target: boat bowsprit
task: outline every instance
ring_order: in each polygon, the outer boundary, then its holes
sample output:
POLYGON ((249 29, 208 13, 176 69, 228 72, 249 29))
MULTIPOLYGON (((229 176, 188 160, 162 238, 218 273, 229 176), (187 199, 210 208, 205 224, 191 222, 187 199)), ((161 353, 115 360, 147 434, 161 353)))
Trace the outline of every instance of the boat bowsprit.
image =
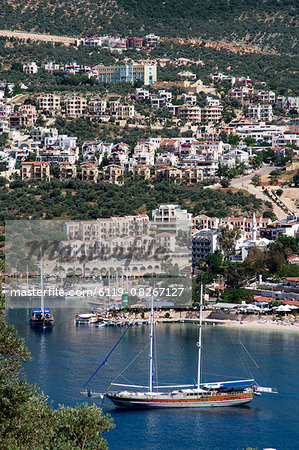
POLYGON ((79 393, 87 397, 92 398, 90 397, 95 398, 104 398, 104 393, 101 393, 90 390, 83 390, 79 393))

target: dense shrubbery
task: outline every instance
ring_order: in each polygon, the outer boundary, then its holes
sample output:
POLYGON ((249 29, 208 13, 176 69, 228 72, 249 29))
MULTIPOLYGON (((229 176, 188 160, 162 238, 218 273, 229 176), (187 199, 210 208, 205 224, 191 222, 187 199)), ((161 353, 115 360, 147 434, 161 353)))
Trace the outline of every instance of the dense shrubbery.
POLYGON ((48 404, 46 396, 38 392, 36 386, 31 386, 23 376, 23 363, 31 359, 29 351, 25 346, 23 339, 18 336, 11 325, 7 324, 4 312, 4 300, 1 295, 0 300, 0 433, 1 449, 50 449, 107 449, 107 444, 101 433, 115 427, 109 415, 102 416, 102 410, 95 405, 91 406, 84 404, 78 405, 75 409, 61 405, 56 411, 48 404))
POLYGON ((243 262, 229 262, 223 258, 222 252, 218 250, 204 260, 200 260, 196 262, 196 266, 201 272, 194 283, 193 297, 197 303, 199 296, 199 286, 200 282, 207 284, 217 280, 222 279, 227 287, 222 297, 223 301, 235 303, 241 303, 242 300, 251 301, 251 296, 243 288, 249 280, 254 278, 258 275, 262 275, 263 279, 270 277, 277 278, 287 276, 299 276, 299 266, 287 263, 287 258, 293 254, 298 254, 299 250, 299 237, 280 236, 276 242, 272 242, 265 250, 255 247, 250 248, 247 256, 243 262))
POLYGON ((295 31, 296 21, 296 0, 291 0, 283 2, 275 2, 268 0, 261 2, 254 0, 233 0, 229 2, 222 0, 207 1, 175 0, 162 2, 158 0, 145 0, 141 2, 137 0, 118 0, 114 2, 88 2, 80 0, 75 4, 68 0, 61 2, 54 0, 50 3, 39 1, 28 7, 26 0, 16 0, 12 6, 4 0, 1 0, 1 7, 0 28, 6 28, 32 30, 54 34, 79 35, 116 34, 121 35, 136 34, 152 32, 167 36, 200 36, 206 38, 243 41, 247 40, 258 45, 264 45, 288 51, 296 44, 296 35, 295 31))
POLYGON ((103 182, 96 184, 89 184, 76 179, 63 182, 56 180, 41 182, 36 184, 21 180, 11 182, 9 188, 5 186, 0 187, 0 220, 24 218, 45 218, 50 219, 55 218, 92 219, 102 217, 108 217, 116 215, 127 215, 139 213, 149 213, 161 203, 177 203, 186 208, 195 215, 203 213, 219 217, 239 213, 250 215, 251 211, 261 209, 263 202, 251 195, 246 195, 240 191, 235 193, 218 190, 203 189, 199 186, 179 186, 165 182, 158 182, 152 185, 148 182, 137 182, 129 181, 121 187, 103 182))

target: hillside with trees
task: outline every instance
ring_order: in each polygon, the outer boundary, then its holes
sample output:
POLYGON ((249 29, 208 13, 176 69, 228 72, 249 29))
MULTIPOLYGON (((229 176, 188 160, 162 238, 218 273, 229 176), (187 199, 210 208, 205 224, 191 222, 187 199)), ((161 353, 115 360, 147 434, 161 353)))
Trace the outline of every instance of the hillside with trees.
POLYGON ((83 220, 122 215, 130 215, 138 213, 150 213, 162 203, 173 203, 182 205, 195 215, 202 213, 212 216, 223 217, 236 214, 242 214, 251 217, 253 210, 261 214, 266 205, 260 199, 240 191, 205 189, 201 186, 180 186, 162 181, 153 184, 141 181, 128 181, 122 186, 101 182, 96 184, 83 182, 77 178, 64 182, 55 179, 51 181, 35 182, 20 180, 13 181, 8 185, 3 184, 0 188, 0 221, 18 219, 68 219, 83 220))
POLYGON ((1 449, 5 450, 22 449, 93 449, 107 449, 107 441, 102 437, 102 433, 115 427, 109 415, 103 415, 101 409, 95 405, 89 406, 85 404, 78 405, 74 408, 66 407, 62 404, 55 410, 44 394, 40 392, 36 386, 30 385, 24 376, 24 363, 32 359, 23 339, 17 334, 12 325, 7 324, 5 313, 5 303, 2 294, 0 300, 0 433, 1 449))
POLYGON ((227 41, 248 43, 261 47, 273 48, 279 51, 293 51, 298 39, 296 32, 296 8, 297 2, 293 0, 284 1, 270 0, 259 1, 255 0, 215 0, 211 2, 207 0, 196 1, 186 0, 167 0, 163 2, 156 0, 145 0, 141 2, 137 0, 98 0, 94 2, 62 0, 28 2, 27 0, 16 0, 12 2, 1 1, 0 28, 42 32, 53 34, 63 34, 75 36, 101 34, 111 34, 126 35, 130 34, 143 35, 152 32, 165 36, 198 37, 215 40, 226 39, 227 41))

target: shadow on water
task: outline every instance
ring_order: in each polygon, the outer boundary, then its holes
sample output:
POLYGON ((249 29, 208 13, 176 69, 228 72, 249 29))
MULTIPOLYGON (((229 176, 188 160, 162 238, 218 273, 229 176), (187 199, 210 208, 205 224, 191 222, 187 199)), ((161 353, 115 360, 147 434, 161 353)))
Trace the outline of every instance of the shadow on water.
POLYGON ((46 326, 48 327, 38 326, 30 324, 30 330, 31 330, 38 336, 44 335, 46 334, 48 335, 52 333, 53 331, 53 326, 46 326))

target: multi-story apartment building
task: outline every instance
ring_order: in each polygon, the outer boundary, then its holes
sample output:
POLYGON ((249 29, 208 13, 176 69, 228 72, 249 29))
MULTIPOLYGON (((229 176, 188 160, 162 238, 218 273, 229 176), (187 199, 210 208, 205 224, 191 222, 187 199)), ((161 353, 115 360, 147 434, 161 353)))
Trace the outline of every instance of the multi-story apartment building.
POLYGON ((188 167, 183 169, 183 178, 186 184, 196 184, 202 180, 203 178, 203 170, 197 167, 188 167))
POLYGON ((201 110, 201 120, 204 122, 218 122, 221 120, 222 114, 222 106, 220 105, 215 105, 211 104, 213 105, 205 105, 201 110))
POLYGON ((92 221, 69 222, 65 222, 63 228, 65 233, 68 237, 68 239, 72 239, 76 238, 84 240, 94 239, 103 240, 124 236, 136 236, 149 233, 149 216, 144 214, 134 216, 115 217, 99 219, 92 221))
POLYGON ((179 230, 186 231, 191 230, 192 224, 192 214, 186 210, 181 208, 181 206, 172 204, 163 204, 156 209, 152 211, 152 219, 154 224, 159 227, 160 230, 167 231, 175 231, 177 234, 179 230))
POLYGON ((151 167, 150 165, 140 164, 133 164, 133 178, 136 179, 149 180, 151 177, 151 167))
POLYGON ((199 215, 192 218, 192 228, 195 229, 199 230, 204 229, 215 229, 219 227, 220 223, 220 219, 215 217, 211 217, 201 214, 203 215, 199 215))
POLYGON ((164 98, 161 98, 155 95, 153 95, 150 97, 151 105, 152 109, 159 109, 165 106, 166 104, 166 102, 164 98))
POLYGON ((22 174, 22 179, 26 179, 35 180, 39 181, 40 180, 50 179, 50 164, 47 162, 40 162, 34 161, 36 162, 22 162, 22 166, 21 170, 22 174))
POLYGON ((100 179, 106 182, 112 183, 118 185, 123 185, 124 168, 121 166, 113 164, 109 164, 108 166, 104 167, 102 172, 100 175, 100 179))
POLYGON ((55 94, 49 93, 42 95, 38 97, 38 105, 39 109, 46 111, 55 111, 60 109, 60 96, 55 94))
POLYGON ((183 93, 182 96, 182 100, 184 105, 196 105, 197 103, 197 97, 195 95, 186 93, 183 93))
MULTIPOLYGON (((190 160, 189 167, 193 167, 195 166, 201 169, 203 173, 203 176, 208 178, 211 177, 215 177, 218 169, 218 161, 214 159, 207 159, 196 157, 195 159, 195 156, 192 160, 190 157, 190 160)), ((188 166, 188 161, 185 160, 184 162, 179 165, 183 168, 188 166)))
POLYGON ((128 48, 135 48, 139 49, 143 47, 143 38, 133 37, 128 37, 126 43, 128 48))
POLYGON ((164 90, 158 90, 158 97, 164 99, 165 101, 165 103, 171 102, 172 100, 172 92, 164 90))
POLYGON ((0 102, 0 117, 8 117, 14 113, 14 107, 13 105, 9 105, 2 102, 0 102))
POLYGON ((214 72, 216 73, 210 74, 209 73, 208 78, 212 80, 214 83, 218 83, 222 81, 228 82, 234 85, 236 81, 236 78, 230 75, 226 75, 222 73, 218 72, 214 72))
POLYGON ((55 128, 51 128, 39 126, 37 127, 32 128, 31 133, 32 138, 36 141, 42 141, 47 137, 58 136, 58 130, 55 128))
POLYGON ((202 259, 206 258, 211 254, 215 252, 219 247, 219 239, 220 231, 213 229, 204 229, 206 230, 201 230, 192 235, 192 261, 194 262, 198 260, 198 259, 202 259))
POLYGON ((71 163, 67 162, 61 162, 59 165, 59 171, 60 179, 63 180, 64 180, 77 177, 77 169, 76 164, 71 163))
POLYGON ((77 160, 79 155, 77 149, 71 148, 67 149, 55 148, 50 148, 45 150, 39 151, 37 153, 36 160, 39 161, 46 161, 48 162, 52 165, 56 165, 61 163, 64 162, 71 164, 75 164, 77 160))
POLYGON ((9 133, 10 129, 10 119, 8 118, 2 117, 4 118, 0 118, 0 134, 5 133, 9 133))
POLYGON ((156 162, 156 166, 175 166, 178 162, 178 156, 168 152, 164 152, 157 155, 156 162))
POLYGON ((198 124, 201 120, 201 108, 195 105, 183 105, 179 107, 178 112, 178 117, 183 120, 193 122, 197 122, 198 124))
POLYGON ((154 166, 155 162, 155 157, 153 153, 147 151, 139 150, 135 151, 133 157, 133 164, 139 165, 143 165, 154 166))
POLYGON ((46 147, 60 147, 66 149, 72 148, 76 148, 77 144, 77 137, 64 135, 60 135, 53 133, 52 132, 49 136, 45 136, 44 141, 46 147))
POLYGON ((299 120, 298 118, 294 118, 290 120, 288 124, 288 129, 290 133, 299 133, 299 120))
POLYGON ((24 65, 23 66, 23 72, 27 73, 28 74, 36 74, 38 71, 38 67, 36 63, 37 62, 31 62, 24 65))
POLYGON ((98 78, 100 82, 108 83, 113 82, 117 83, 122 82, 134 83, 136 81, 142 81, 144 85, 149 85, 154 84, 157 80, 157 65, 141 64, 125 64, 127 65, 111 66, 97 66, 98 78))
POLYGON ((183 178, 183 174, 182 170, 174 167, 161 167, 156 170, 156 178, 159 180, 164 180, 168 182, 172 182, 179 185, 182 183, 183 178))
MULTIPOLYGON (((206 215, 199 215, 192 218, 193 229, 203 230, 206 229, 216 229, 222 226, 228 226, 237 228, 241 231, 245 233, 247 237, 251 237, 253 229, 253 222, 252 218, 240 217, 226 217, 221 219, 214 217, 210 217, 206 215)), ((270 224, 271 224, 271 219, 267 218, 260 217, 255 219, 254 224, 258 237, 262 230, 270 224)))
POLYGON ((99 170, 98 168, 95 164, 86 162, 81 165, 82 175, 82 181, 98 183, 99 174, 99 170))
POLYGON ((115 108, 115 113, 114 113, 117 118, 124 119, 133 118, 135 114, 135 106, 127 103, 123 103, 125 104, 118 104, 115 108))
POLYGON ((37 114, 36 107, 32 105, 22 105, 17 113, 9 117, 10 121, 10 126, 13 128, 29 127, 34 125, 37 119, 37 114))
POLYGON ((18 114, 23 116, 25 118, 26 122, 26 126, 30 126, 34 125, 37 119, 37 111, 35 106, 28 104, 20 106, 18 113, 18 114))
POLYGON ((252 137, 258 142, 266 142, 272 145, 272 143, 276 138, 282 134, 282 130, 280 126, 274 125, 266 125, 263 121, 257 125, 243 125, 236 128, 236 134, 244 139, 248 136, 252 137))
POLYGON ((272 91, 258 91, 256 95, 255 96, 258 101, 264 103, 275 103, 276 94, 272 91))
POLYGON ((282 107, 286 109, 294 109, 298 114, 299 110, 299 97, 292 97, 278 96, 277 99, 277 104, 282 107))
POLYGON ((148 45, 156 44, 160 41, 160 37, 155 35, 156 34, 149 34, 145 36, 144 39, 148 45))
POLYGON ((266 104, 259 104, 257 105, 249 105, 248 107, 248 111, 247 115, 249 119, 252 119, 259 120, 267 122, 271 122, 273 119, 272 105, 266 104))
POLYGON ((44 69, 47 71, 52 72, 60 70, 61 67, 60 64, 58 64, 52 61, 50 61, 44 65, 44 69))
POLYGON ((104 115, 108 113, 107 109, 107 100, 98 98, 97 98, 90 100, 90 102, 88 103, 89 113, 91 114, 100 115, 104 115))
POLYGON ((229 90, 228 93, 228 97, 230 98, 234 98, 241 101, 248 99, 252 94, 253 90, 252 88, 249 88, 245 86, 240 86, 242 87, 235 87, 229 90))
POLYGON ((135 91, 135 100, 142 100, 149 99, 150 97, 150 92, 148 90, 141 88, 136 88, 135 91))
POLYGON ((283 220, 276 221, 267 225, 266 227, 261 230, 261 236, 266 238, 270 240, 276 240, 280 235, 295 236, 299 234, 299 217, 294 216, 290 216, 283 220))
POLYGON ((76 118, 80 116, 86 111, 87 107, 87 99, 79 95, 72 95, 70 96, 65 98, 64 104, 65 106, 65 112, 67 116, 76 118))

